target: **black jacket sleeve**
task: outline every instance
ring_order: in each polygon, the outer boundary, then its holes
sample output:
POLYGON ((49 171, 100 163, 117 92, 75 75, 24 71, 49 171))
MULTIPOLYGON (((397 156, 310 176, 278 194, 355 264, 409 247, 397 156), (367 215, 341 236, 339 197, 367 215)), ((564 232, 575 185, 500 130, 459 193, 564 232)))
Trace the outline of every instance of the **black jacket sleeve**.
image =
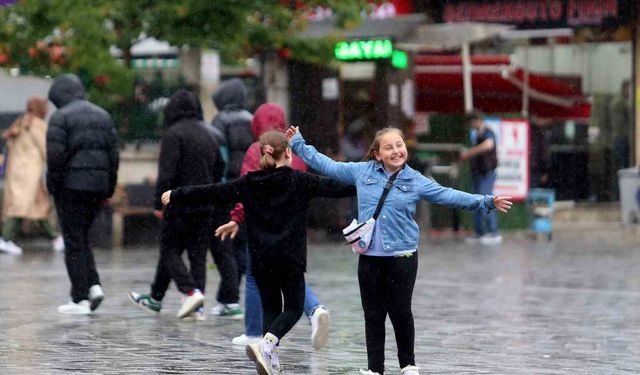
POLYGON ((300 172, 300 176, 303 180, 303 186, 306 186, 306 190, 309 198, 320 197, 325 197, 336 198, 347 197, 356 195, 356 186, 344 184, 330 178, 309 173, 300 172))
POLYGON ((163 193, 176 187, 174 183, 177 174, 179 159, 180 161, 181 147, 180 140, 176 134, 169 131, 162 137, 160 148, 160 153, 158 165, 158 176, 156 185, 155 204, 155 209, 160 210, 163 208, 161 197, 163 193))
POLYGON ((108 197, 112 196, 115 190, 115 187, 117 183, 117 179, 119 164, 119 149, 117 133, 116 129, 112 125, 111 132, 111 136, 112 140, 108 155, 109 163, 109 188, 108 197))
POLYGON ((205 185, 182 187, 172 190, 169 206, 184 206, 205 205, 230 202, 240 202, 240 192, 241 186, 244 182, 244 177, 229 182, 205 185))
POLYGON ((47 171, 46 182, 49 193, 55 196, 63 187, 64 171, 69 152, 68 137, 66 126, 63 114, 58 112, 52 115, 49 124, 46 143, 47 153, 47 171))

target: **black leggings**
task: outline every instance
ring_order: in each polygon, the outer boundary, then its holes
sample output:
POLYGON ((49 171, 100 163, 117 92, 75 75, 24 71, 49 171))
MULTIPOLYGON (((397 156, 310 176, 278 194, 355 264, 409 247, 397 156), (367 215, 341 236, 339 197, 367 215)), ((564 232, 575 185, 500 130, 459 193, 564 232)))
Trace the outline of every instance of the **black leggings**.
POLYGON ((381 257, 361 255, 359 258, 358 275, 362 306, 364 311, 368 367, 371 371, 384 374, 385 321, 388 314, 393 326, 397 345, 400 368, 415 364, 414 351, 414 341, 415 337, 414 322, 411 307, 412 294, 416 279, 418 260, 416 251, 411 256, 395 257, 381 257))
POLYGON ((274 268, 266 269, 252 270, 259 292, 261 300, 263 312, 263 334, 270 333, 276 336, 280 340, 286 335, 297 322, 303 314, 305 293, 305 285, 304 272, 300 270, 290 270, 274 268))

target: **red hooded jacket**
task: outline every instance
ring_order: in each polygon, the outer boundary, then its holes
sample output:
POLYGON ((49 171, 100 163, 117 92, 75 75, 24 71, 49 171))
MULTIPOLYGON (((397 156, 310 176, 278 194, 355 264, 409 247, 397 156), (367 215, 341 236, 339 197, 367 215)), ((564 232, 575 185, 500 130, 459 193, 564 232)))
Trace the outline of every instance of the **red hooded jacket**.
MULTIPOLYGON (((265 103, 259 107, 254 114, 251 125, 252 131, 256 139, 266 132, 272 130, 277 130, 283 132, 286 130, 286 123, 283 109, 278 105, 274 103, 265 103)), ((259 141, 255 141, 247 150, 244 157, 241 168, 241 176, 260 169, 260 162, 261 154, 259 141)), ((239 224, 244 223, 244 206, 238 202, 230 214, 231 219, 239 224)), ((307 166, 297 155, 293 154, 290 168, 307 172, 307 166)))

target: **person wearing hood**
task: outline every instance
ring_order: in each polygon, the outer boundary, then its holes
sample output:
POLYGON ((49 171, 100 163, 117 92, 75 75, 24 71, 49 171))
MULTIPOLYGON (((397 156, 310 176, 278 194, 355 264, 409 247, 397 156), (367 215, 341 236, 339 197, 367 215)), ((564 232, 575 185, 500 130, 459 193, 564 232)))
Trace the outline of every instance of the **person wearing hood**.
MULTIPOLYGON (((251 271, 251 259, 249 255, 251 250, 247 248, 247 257, 245 291, 245 333, 232 339, 232 343, 236 345, 244 345, 260 341, 262 334, 263 311, 255 279, 251 271)), ((318 349, 325 345, 328 338, 330 322, 328 309, 320 303, 318 298, 311 288, 307 285, 305 289, 304 314, 309 318, 312 327, 311 340, 313 346, 318 349)), ((257 108, 252 121, 252 131, 257 140, 266 132, 274 130, 284 133, 286 129, 286 122, 283 109, 276 103, 266 103, 257 108)), ((238 202, 230 214, 231 221, 217 229, 216 232, 224 236, 229 235, 233 238, 238 233, 239 225, 245 222, 244 209, 243 204, 238 202)), ((260 170, 261 150, 261 144, 258 140, 249 147, 242 162, 241 175, 260 170)), ((298 156, 292 155, 290 167, 295 170, 307 172, 307 166, 298 156)))
MULTIPOLYGON (((204 320, 204 292, 206 281, 206 254, 214 224, 217 207, 211 204, 198 207, 170 207, 164 209, 160 199, 162 192, 181 186, 209 184, 219 182, 225 169, 216 140, 202 120, 202 112, 197 97, 182 88, 173 94, 164 110, 165 130, 161 140, 156 190, 155 213, 161 221, 161 233, 160 256, 150 294, 128 293, 132 302, 147 312, 160 313, 162 301, 172 279, 178 290, 185 295, 184 302, 177 314, 178 318, 187 318, 197 320, 204 320), (188 270, 181 256, 186 248, 190 264, 188 270)), ((235 265, 229 248, 223 266, 214 252, 214 258, 221 273, 221 289, 218 297, 229 304, 239 300, 235 265)), ((229 206, 220 205, 225 211, 229 206)))
POLYGON ((58 109, 50 118, 46 139, 47 165, 47 187, 54 200, 63 235, 65 248, 65 263, 71 284, 71 302, 58 307, 58 312, 65 314, 89 314, 99 306, 104 297, 92 250, 89 246, 88 237, 89 228, 104 202, 112 196, 117 182, 117 172, 119 164, 118 141, 116 130, 111 117, 105 110, 85 99, 85 90, 79 78, 72 74, 65 74, 55 79, 49 91, 48 98, 58 109))
POLYGON ((292 156, 285 134, 279 131, 269 131, 260 136, 261 169, 226 183, 197 186, 187 186, 165 192, 162 196, 162 202, 168 206, 186 207, 231 201, 243 203, 247 213, 246 217, 249 249, 252 262, 251 268, 258 287, 264 312, 263 331, 264 336, 259 343, 253 343, 246 346, 247 356, 255 362, 258 373, 271 375, 280 371, 278 354, 280 342, 302 315, 304 306, 306 261, 307 254, 306 239, 306 218, 309 201, 315 197, 341 197, 355 194, 355 188, 329 179, 290 168, 292 156))
MULTIPOLYGON (((243 81, 237 78, 233 78, 223 82, 213 95, 212 99, 218 111, 212 122, 212 126, 220 132, 220 143, 227 162, 224 180, 229 181, 240 176, 241 165, 245 154, 248 148, 254 141, 251 131, 252 114, 243 107, 247 94, 247 89, 243 81)), ((245 264, 246 234, 243 227, 238 235, 233 241, 233 252, 237 267, 239 282, 245 272, 245 264)), ((237 318, 243 313, 236 309, 228 313, 234 313, 237 318)), ((213 310, 214 315, 223 315, 225 311, 213 310)))
POLYGON ((55 251, 64 251, 64 245, 63 238, 48 220, 51 210, 51 203, 42 177, 46 166, 46 137, 47 125, 44 120, 46 116, 48 104, 46 98, 32 97, 28 99, 26 112, 17 119, 7 130, 2 133, 2 138, 6 140, 6 148, 5 157, 11 154, 6 165, 3 201, 3 213, 2 236, 0 240, 0 251, 18 255, 22 253, 22 248, 13 242, 24 219, 33 220, 47 235, 52 241, 52 246, 55 251))

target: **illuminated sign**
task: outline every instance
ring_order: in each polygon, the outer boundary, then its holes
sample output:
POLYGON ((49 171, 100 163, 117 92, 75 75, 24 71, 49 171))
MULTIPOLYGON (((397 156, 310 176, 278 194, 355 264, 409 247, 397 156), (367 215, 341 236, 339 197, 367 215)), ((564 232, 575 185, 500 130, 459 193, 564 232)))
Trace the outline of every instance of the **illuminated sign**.
POLYGON ((392 54, 391 62, 393 67, 397 69, 406 69, 408 66, 408 57, 406 53, 402 51, 394 50, 392 54))
POLYGON ((391 58, 393 51, 393 45, 390 39, 385 39, 381 40, 367 40, 345 41, 337 43, 335 49, 335 57, 339 60, 367 60, 391 58))

